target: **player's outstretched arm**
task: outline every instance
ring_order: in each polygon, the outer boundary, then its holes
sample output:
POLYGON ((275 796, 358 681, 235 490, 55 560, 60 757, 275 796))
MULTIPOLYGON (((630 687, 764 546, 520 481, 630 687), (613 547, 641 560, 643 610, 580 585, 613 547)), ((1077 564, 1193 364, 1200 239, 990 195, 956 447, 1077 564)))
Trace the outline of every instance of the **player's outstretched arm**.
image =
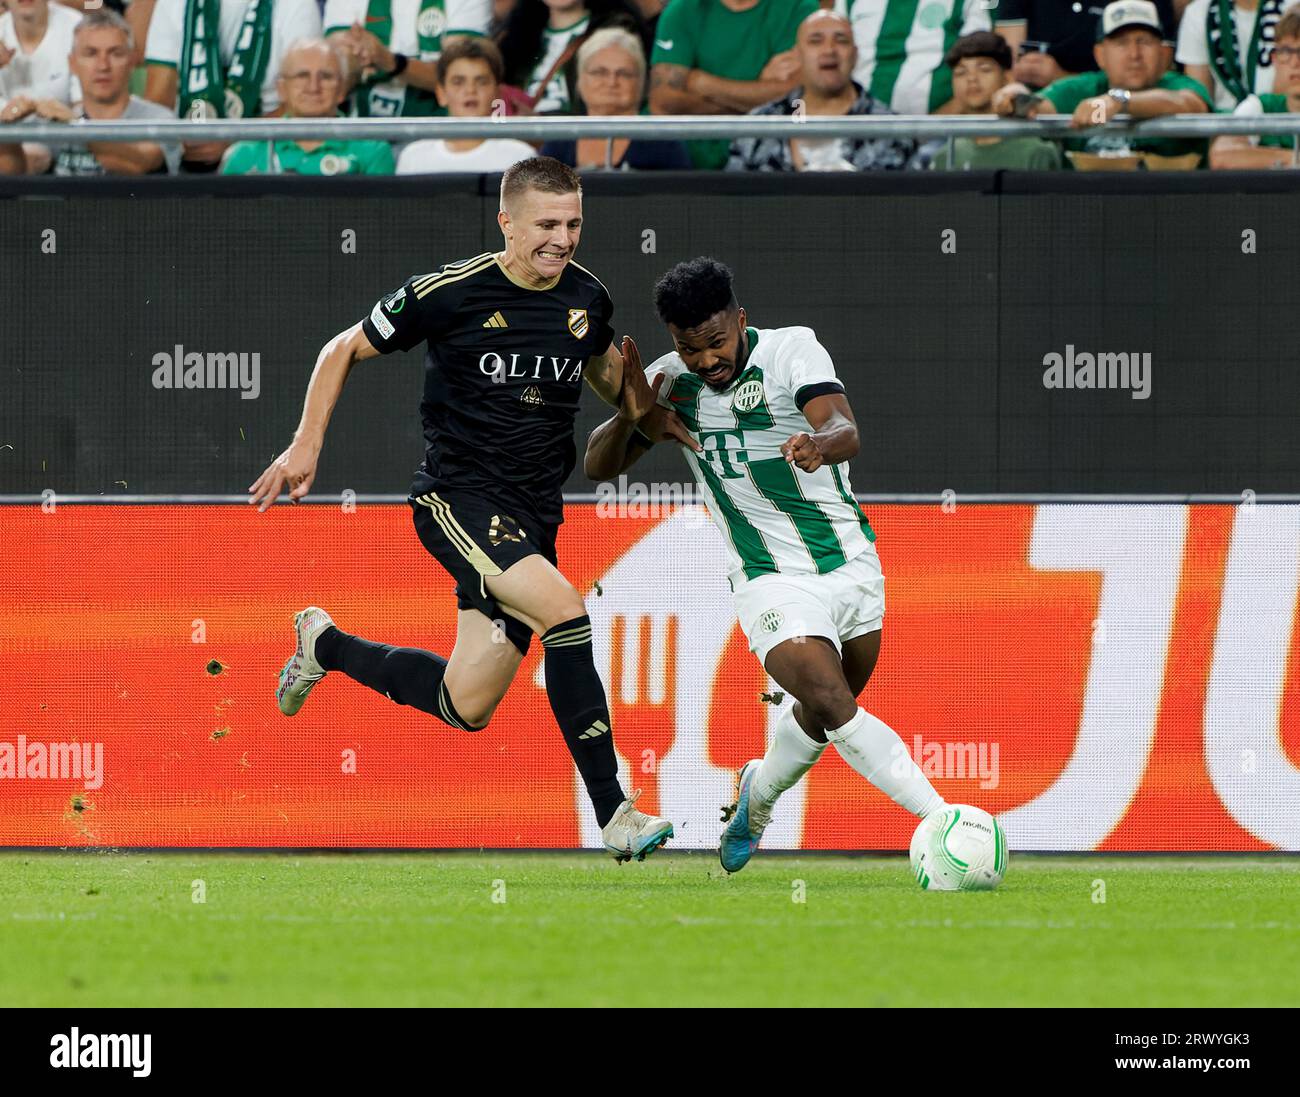
POLYGON ((584 471, 589 478, 595 481, 603 481, 613 479, 635 463, 646 450, 653 444, 651 440, 639 433, 636 422, 627 420, 615 415, 593 430, 588 440, 584 461, 584 471))
MULTIPOLYGON (((589 358, 583 373, 584 379, 602 400, 611 406, 618 407, 624 384, 624 357, 612 341, 605 354, 589 358)), ((630 337, 625 336, 623 340, 624 348, 631 342, 630 337)))
POLYGON ((601 396, 618 409, 616 415, 596 429, 589 437, 583 470, 594 480, 606 480, 618 475, 632 465, 648 447, 659 441, 676 440, 699 451, 699 447, 674 412, 659 405, 658 396, 666 377, 661 372, 648 382, 638 348, 630 337, 624 336, 620 355, 611 344, 605 359, 594 359, 587 379, 601 396), (617 382, 613 367, 617 360, 617 382))
MULTIPOLYGON (((589 437, 584 463, 584 472, 593 480, 600 481, 612 479, 628 469, 654 444, 667 441, 685 444, 697 452, 702 452, 702 448, 689 433, 675 412, 656 404, 638 421, 621 415, 615 415, 595 429, 589 437)), ((662 379, 662 375, 655 379, 652 391, 657 393, 662 379)))
POLYGON ((249 503, 258 505, 259 513, 264 512, 276 499, 285 485, 289 486, 290 501, 297 502, 307 494, 314 479, 327 425, 352 367, 356 362, 377 356, 380 352, 373 346, 359 323, 331 339, 321 350, 308 386, 300 422, 289 447, 275 459, 249 488, 249 503))
POLYGON ((811 473, 824 464, 837 464, 856 456, 860 447, 857 425, 846 396, 842 393, 833 393, 814 397, 802 409, 814 432, 799 432, 782 444, 781 451, 786 460, 811 473))

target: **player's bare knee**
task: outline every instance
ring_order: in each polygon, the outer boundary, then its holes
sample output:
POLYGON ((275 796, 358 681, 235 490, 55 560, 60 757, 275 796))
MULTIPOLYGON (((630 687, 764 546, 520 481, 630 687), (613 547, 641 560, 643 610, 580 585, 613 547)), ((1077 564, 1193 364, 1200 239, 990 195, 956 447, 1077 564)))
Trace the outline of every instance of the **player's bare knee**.
POLYGON ((810 711, 800 701, 796 700, 793 707, 793 713, 795 720, 806 735, 815 742, 825 743, 827 741, 824 725, 820 724, 812 715, 810 711))
POLYGON ((548 605, 547 611, 540 621, 545 632, 558 625, 587 615, 587 608, 581 597, 575 589, 570 588, 567 595, 554 600, 548 605))
POLYGON ((487 727, 495 711, 497 704, 485 705, 480 703, 457 706, 458 712, 466 731, 471 732, 481 731, 487 727))
POLYGON ((851 719, 857 707, 856 700, 845 683, 840 682, 820 684, 809 690, 800 700, 805 718, 813 722, 821 729, 831 729, 840 727, 851 719))

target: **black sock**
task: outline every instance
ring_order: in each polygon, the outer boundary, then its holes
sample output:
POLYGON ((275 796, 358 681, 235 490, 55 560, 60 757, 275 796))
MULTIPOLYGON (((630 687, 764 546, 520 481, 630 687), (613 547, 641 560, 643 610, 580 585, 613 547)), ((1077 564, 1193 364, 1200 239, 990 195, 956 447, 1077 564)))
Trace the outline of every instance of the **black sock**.
POLYGON ((595 667, 589 617, 584 615, 552 627, 542 637, 546 687, 553 712, 590 796, 599 825, 604 827, 625 798, 617 774, 617 761, 610 728, 610 719, 604 689, 595 667))
POLYGON ((360 683, 386 695, 395 702, 417 708, 436 717, 454 728, 467 731, 481 730, 466 723, 457 712, 443 683, 447 662, 441 656, 419 649, 394 647, 369 641, 343 632, 335 627, 328 627, 316 638, 315 657, 324 669, 341 671, 360 683))

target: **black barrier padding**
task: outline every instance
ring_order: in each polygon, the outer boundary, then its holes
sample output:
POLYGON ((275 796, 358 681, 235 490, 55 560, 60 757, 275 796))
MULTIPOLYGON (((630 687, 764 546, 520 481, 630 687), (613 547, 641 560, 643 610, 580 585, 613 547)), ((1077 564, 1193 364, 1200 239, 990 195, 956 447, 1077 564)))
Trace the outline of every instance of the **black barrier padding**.
MULTIPOLYGON (((171 198, 178 194, 227 197, 274 196, 314 197, 339 195, 417 197, 435 193, 476 193, 495 200, 499 192, 501 174, 422 176, 329 176, 203 175, 86 178, 52 177, 0 177, 0 198, 41 196, 171 198)), ((790 177, 775 173, 714 172, 620 172, 583 175, 585 195, 630 197, 650 194, 703 195, 902 195, 998 192, 1004 172, 936 173, 818 173, 799 177, 792 185, 790 177)))
MULTIPOLYGON (((615 299, 615 328, 636 336, 647 363, 669 348, 649 298, 656 277, 678 259, 709 253, 728 261, 754 326, 812 326, 837 363, 861 425, 863 451, 853 463, 854 487, 868 492, 1285 492, 1300 487, 1300 383, 1286 332, 1299 215, 1291 173, 1110 176, 885 174, 814 177, 714 175, 588 177, 580 261, 604 280, 615 299), (1044 356, 1074 351, 1151 353, 1151 395, 1043 387, 1044 356)), ((24 199, 0 201, 0 258, 5 346, 0 368, 0 493, 222 493, 242 491, 291 437, 318 348, 411 274, 500 246, 495 197, 499 176, 459 178, 307 181, 277 178, 0 182, 0 195, 26 190, 24 199), (154 356, 178 344, 191 351, 259 353, 261 394, 153 388, 154 356), (342 248, 347 231, 355 232, 355 254, 342 248)), ((420 458, 421 351, 359 364, 333 417, 315 492, 402 492, 420 458)), ((635 468, 637 480, 679 482, 688 475, 678 454, 658 447, 635 468)), ((605 412, 589 393, 579 420, 580 443, 605 412)), ((579 466, 568 488, 592 491, 579 466)))

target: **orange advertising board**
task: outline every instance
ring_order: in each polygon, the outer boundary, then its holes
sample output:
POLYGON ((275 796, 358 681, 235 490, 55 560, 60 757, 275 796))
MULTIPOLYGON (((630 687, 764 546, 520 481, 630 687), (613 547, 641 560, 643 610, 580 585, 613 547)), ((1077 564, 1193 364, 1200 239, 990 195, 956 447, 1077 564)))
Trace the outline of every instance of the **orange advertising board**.
MULTIPOLYGON (((405 505, 280 507, 262 515, 235 505, 0 506, 9 566, 0 582, 0 666, 8 691, 0 716, 0 846, 564 847, 597 845, 593 820, 542 687, 537 643, 488 729, 466 735, 333 673, 292 720, 277 712, 277 672, 292 648, 291 615, 306 604, 324 605, 344 630, 375 640, 449 653, 454 637, 452 582, 417 542, 405 505)), ((860 703, 895 729, 947 800, 975 804, 1000 815, 1013 849, 1300 850, 1300 685, 1294 624, 1300 554, 1300 508, 1276 505, 867 505, 887 581, 882 660, 860 703)), ((560 566, 587 598, 627 788, 643 788, 642 804, 677 823, 676 849, 715 847, 735 768, 761 752, 779 706, 734 619, 718 532, 695 506, 644 514, 571 504, 559 541, 560 566)), ((905 849, 915 822, 829 751, 777 808, 765 848, 905 849)))

